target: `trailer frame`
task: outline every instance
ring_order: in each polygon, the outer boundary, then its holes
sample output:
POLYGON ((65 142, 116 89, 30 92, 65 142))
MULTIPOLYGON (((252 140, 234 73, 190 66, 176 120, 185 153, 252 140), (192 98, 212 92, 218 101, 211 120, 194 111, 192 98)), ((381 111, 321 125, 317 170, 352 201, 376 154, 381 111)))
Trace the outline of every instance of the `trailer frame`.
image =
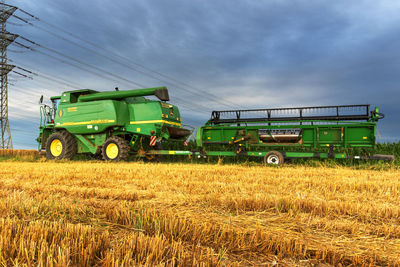
MULTIPOLYGON (((261 158, 266 156, 270 152, 276 150, 262 151, 243 151, 239 153, 235 153, 234 151, 206 151, 192 150, 194 151, 186 150, 150 150, 143 154, 138 157, 144 157, 148 155, 156 155, 179 156, 190 156, 194 158, 206 158, 209 156, 221 156, 219 157, 230 156, 234 157, 238 156, 259 157, 261 158)), ((296 159, 303 158, 336 159, 352 159, 375 160, 384 160, 391 161, 396 158, 392 155, 374 154, 370 156, 360 155, 349 155, 343 152, 342 153, 326 152, 298 152, 284 151, 278 150, 285 158, 296 159)))

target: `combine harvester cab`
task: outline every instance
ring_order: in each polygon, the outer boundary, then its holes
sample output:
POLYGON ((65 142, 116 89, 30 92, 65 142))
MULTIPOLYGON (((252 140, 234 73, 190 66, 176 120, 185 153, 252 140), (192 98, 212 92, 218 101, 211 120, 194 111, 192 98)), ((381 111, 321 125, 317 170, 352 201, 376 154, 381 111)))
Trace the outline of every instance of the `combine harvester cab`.
POLYGON ((39 150, 44 149, 49 159, 71 159, 78 153, 89 153, 95 155, 101 155, 104 160, 118 161, 127 159, 129 152, 142 156, 149 150, 155 147, 158 141, 165 140, 185 140, 192 132, 181 127, 181 120, 179 111, 177 107, 166 102, 169 98, 167 88, 163 87, 154 88, 120 91, 99 92, 88 89, 64 92, 60 96, 50 97, 53 106, 41 105, 41 113, 40 132, 37 140, 39 144, 39 150), (150 96, 155 95, 160 101, 146 99, 144 96, 150 96))
POLYGON ((201 148, 202 155, 217 156, 242 156, 263 157, 266 164, 282 164, 285 159, 298 158, 332 158, 341 159, 345 158, 394 160, 394 155, 369 155, 365 153, 359 156, 351 155, 351 148, 373 148, 376 143, 376 122, 385 116, 376 108, 370 111, 370 105, 344 105, 340 106, 325 106, 290 108, 213 111, 210 120, 198 130, 196 138, 197 145, 201 148))

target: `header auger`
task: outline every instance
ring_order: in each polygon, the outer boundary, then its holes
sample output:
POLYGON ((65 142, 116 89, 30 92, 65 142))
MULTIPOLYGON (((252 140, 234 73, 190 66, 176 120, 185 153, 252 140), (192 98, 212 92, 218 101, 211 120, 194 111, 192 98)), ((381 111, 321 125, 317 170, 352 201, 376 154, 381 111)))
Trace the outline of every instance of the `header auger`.
POLYGON ((209 156, 238 156, 263 157, 266 164, 282 164, 286 159, 297 158, 373 159, 394 160, 394 155, 369 155, 368 148, 374 148, 376 141, 376 122, 385 117, 376 106, 372 111, 369 105, 351 105, 264 109, 213 111, 210 120, 197 130, 196 139, 197 149, 189 151, 183 150, 161 150, 157 144, 164 140, 174 140, 184 142, 192 132, 181 127, 181 120, 178 108, 166 102, 170 99, 166 87, 122 91, 99 92, 88 89, 64 92, 59 96, 51 97, 52 106, 41 105, 41 115, 40 134, 38 138, 39 149, 45 149, 48 158, 53 159, 71 158, 78 153, 88 153, 101 156, 105 160, 113 161, 126 160, 129 154, 150 158, 159 155, 186 155, 201 158, 209 156), (361 148, 366 149, 361 156, 351 155, 352 148, 361 148), (156 96, 159 100, 148 100, 144 96, 156 96))

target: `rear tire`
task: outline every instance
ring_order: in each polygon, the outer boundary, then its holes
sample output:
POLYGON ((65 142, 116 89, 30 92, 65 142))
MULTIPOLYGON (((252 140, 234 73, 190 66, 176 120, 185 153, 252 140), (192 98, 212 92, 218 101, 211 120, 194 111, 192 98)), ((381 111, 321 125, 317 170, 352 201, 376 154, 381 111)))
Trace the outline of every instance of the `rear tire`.
POLYGON ((102 147, 102 156, 104 160, 109 161, 123 161, 127 160, 130 148, 127 141, 124 139, 120 137, 116 136, 113 136, 108 138, 102 147))
POLYGON ((271 151, 267 153, 264 158, 264 163, 266 164, 270 164, 279 165, 284 163, 284 159, 283 154, 277 151, 271 151))
POLYGON ((59 131, 51 134, 47 140, 46 145, 46 157, 49 159, 72 159, 76 155, 77 151, 77 143, 75 137, 67 131, 59 131))

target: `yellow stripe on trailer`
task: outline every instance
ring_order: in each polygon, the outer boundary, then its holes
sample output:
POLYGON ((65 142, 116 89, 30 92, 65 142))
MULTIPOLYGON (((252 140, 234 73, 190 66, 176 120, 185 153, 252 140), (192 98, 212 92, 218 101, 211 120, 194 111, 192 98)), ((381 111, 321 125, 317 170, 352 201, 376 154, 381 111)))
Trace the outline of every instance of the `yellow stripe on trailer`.
POLYGON ((146 121, 131 121, 130 124, 141 124, 158 123, 162 123, 174 125, 180 127, 181 127, 181 123, 167 121, 165 120, 150 120, 146 121))

